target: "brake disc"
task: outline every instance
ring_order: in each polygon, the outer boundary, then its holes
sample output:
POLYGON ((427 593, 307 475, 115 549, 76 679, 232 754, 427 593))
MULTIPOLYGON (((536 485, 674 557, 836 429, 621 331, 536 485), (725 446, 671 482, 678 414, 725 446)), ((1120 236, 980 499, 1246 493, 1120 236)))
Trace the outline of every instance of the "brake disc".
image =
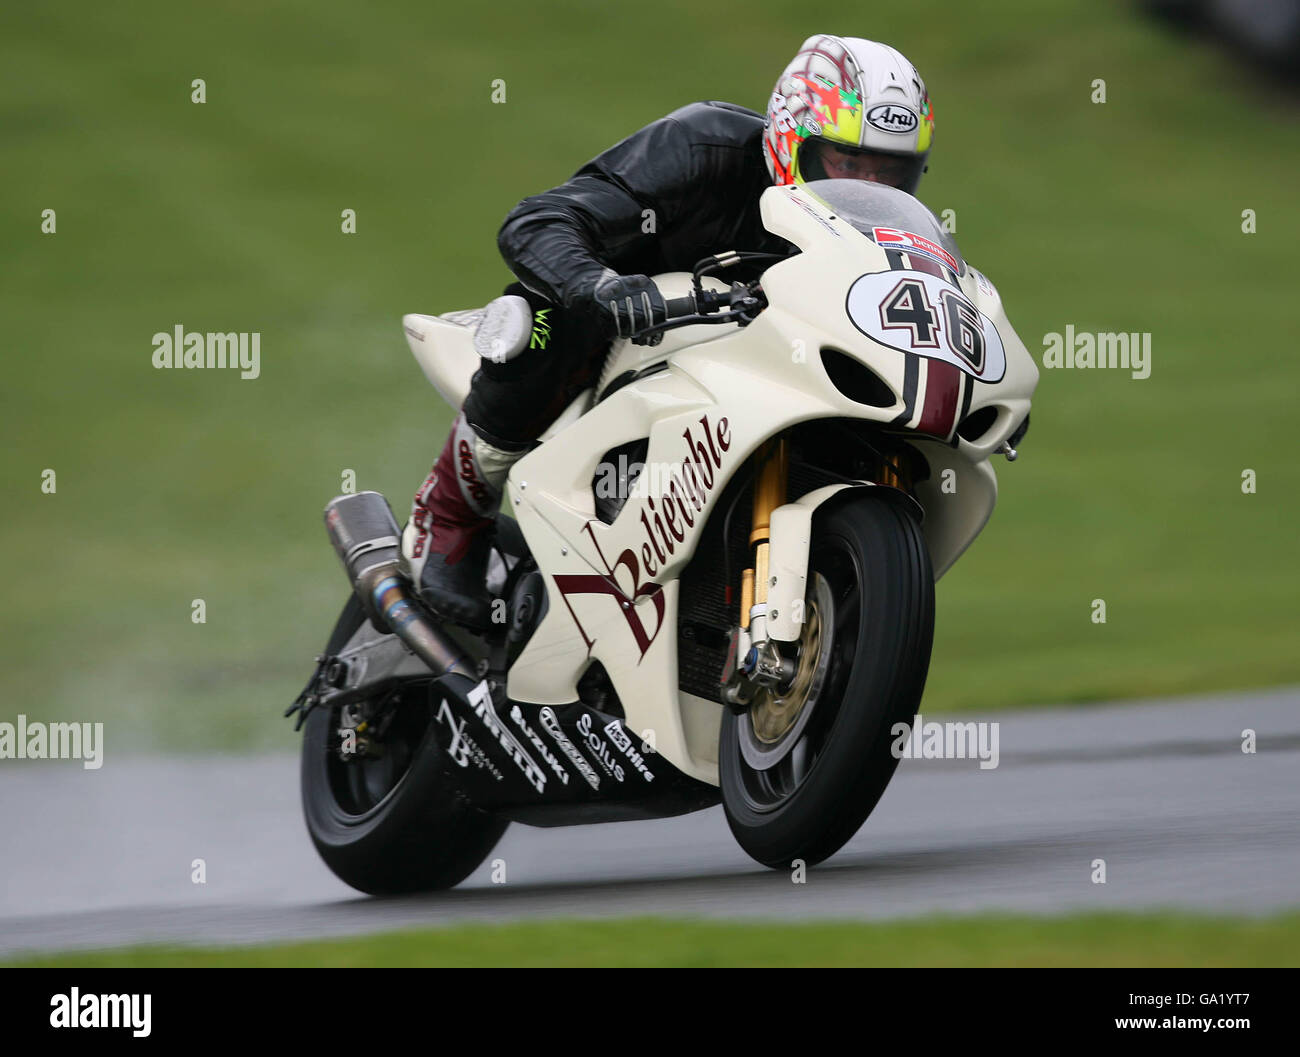
POLYGON ((827 673, 833 643, 834 605, 829 585, 820 574, 814 574, 813 589, 806 603, 805 617, 798 645, 798 657, 794 676, 784 691, 766 687, 758 689, 749 708, 737 724, 742 755, 748 765, 758 770, 768 770, 785 758, 799 741, 815 707, 827 673))

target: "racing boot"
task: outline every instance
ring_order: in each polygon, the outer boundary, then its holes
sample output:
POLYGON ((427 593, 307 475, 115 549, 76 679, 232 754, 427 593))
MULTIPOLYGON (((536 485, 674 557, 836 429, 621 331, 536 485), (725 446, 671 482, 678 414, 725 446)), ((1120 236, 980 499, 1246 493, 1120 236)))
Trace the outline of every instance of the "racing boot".
POLYGON ((430 609, 440 617, 481 631, 490 625, 490 606, 485 585, 492 527, 508 470, 528 449, 510 450, 487 441, 467 422, 462 409, 435 464, 414 499, 411 516, 403 532, 402 555, 407 574, 430 609))

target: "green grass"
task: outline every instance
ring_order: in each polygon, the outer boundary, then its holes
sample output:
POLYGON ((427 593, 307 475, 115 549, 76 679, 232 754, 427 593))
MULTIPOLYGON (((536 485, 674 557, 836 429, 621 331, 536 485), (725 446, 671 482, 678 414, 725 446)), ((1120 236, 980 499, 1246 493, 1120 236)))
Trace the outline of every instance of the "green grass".
MULTIPOLYGON (((0 305, 7 365, 0 401, 5 503, 0 549, 8 558, 0 638, 6 645, 6 715, 107 721, 109 744, 134 750, 289 746, 293 736, 277 712, 298 690, 344 590, 318 516, 346 469, 403 513, 451 418, 406 353, 399 316, 482 304, 509 278, 494 246, 498 222, 518 198, 559 182, 598 150, 679 104, 706 97, 762 106, 777 73, 806 34, 825 28, 797 6, 762 0, 743 9, 666 0, 649 19, 638 5, 496 3, 491 5, 278 0, 180 7, 159 1, 107 6, 83 2, 7 6, 0 16, 0 125, 5 131, 5 192, 0 198, 0 305), (151 369, 151 335, 175 326, 262 332, 262 378, 151 369), (57 234, 40 234, 41 210, 57 210, 57 234), (340 234, 344 208, 357 210, 358 234, 340 234), (57 494, 40 493, 43 469, 57 470, 57 494), (207 103, 190 103, 192 79, 206 79, 207 103), (207 623, 190 623, 194 598, 207 601, 207 623), (490 102, 496 77, 507 81, 507 103, 490 102)), ((894 42, 919 65, 935 98, 938 137, 922 196, 936 210, 953 209, 965 254, 999 285, 1016 328, 1035 353, 1049 330, 1151 331, 1154 369, 1146 382, 1119 372, 1044 372, 1022 461, 1001 467, 1001 504, 986 534, 943 582, 927 712, 1300 681, 1300 564, 1293 559, 1300 479, 1292 438, 1300 370, 1293 352, 1299 129, 1295 102, 1254 81, 1209 45, 1172 36, 1117 1, 879 4, 841 28, 894 42), (1240 493, 1242 469, 1258 471, 1258 495, 1240 493), (1091 599, 1107 600, 1108 624, 1090 622, 1091 599), (1240 233, 1244 208, 1257 210, 1259 233, 1240 233), (1108 102, 1090 103, 1093 79, 1107 79, 1108 102)))
POLYGON ((1127 967, 1300 966, 1300 912, 1260 919, 1210 918, 1172 914, 1093 914, 1054 919, 995 915, 868 924, 856 922, 780 925, 644 918, 589 922, 561 921, 401 931, 357 938, 235 948, 199 948, 154 946, 26 958, 3 964, 33 967, 219 967, 242 966, 400 967, 749 966, 997 966, 1122 966, 1127 967))

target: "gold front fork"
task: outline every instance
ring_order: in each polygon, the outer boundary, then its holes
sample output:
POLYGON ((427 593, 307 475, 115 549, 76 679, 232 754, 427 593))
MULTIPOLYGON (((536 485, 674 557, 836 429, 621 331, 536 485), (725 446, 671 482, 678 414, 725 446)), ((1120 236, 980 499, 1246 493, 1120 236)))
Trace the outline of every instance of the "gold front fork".
POLYGON ((769 580, 768 567, 771 512, 786 502, 787 493, 789 449, 785 438, 778 438, 764 443, 756 456, 760 463, 753 494, 752 529, 749 542, 753 549, 754 565, 742 571, 740 627, 747 628, 750 624, 750 611, 756 606, 766 606, 769 580))

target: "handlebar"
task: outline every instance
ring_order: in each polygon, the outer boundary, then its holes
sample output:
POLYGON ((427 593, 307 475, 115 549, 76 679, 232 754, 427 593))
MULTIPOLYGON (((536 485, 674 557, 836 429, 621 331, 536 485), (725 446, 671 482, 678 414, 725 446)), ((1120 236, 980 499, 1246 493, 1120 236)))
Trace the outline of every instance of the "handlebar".
POLYGON ((695 324, 720 324, 730 322, 748 323, 765 304, 755 285, 748 287, 737 286, 721 293, 700 288, 686 297, 665 299, 666 318, 663 322, 637 332, 633 338, 695 324))
POLYGON ((717 292, 701 288, 684 297, 667 299, 665 303, 667 312, 667 319, 672 320, 695 315, 711 315, 725 308, 733 307, 733 291, 717 292))
POLYGON ((693 290, 687 297, 666 299, 665 304, 665 318, 663 322, 644 328, 631 336, 631 340, 659 334, 650 344, 657 344, 664 331, 693 324, 718 324, 734 322, 743 327, 749 324, 768 305, 759 280, 733 283, 728 291, 718 292, 705 289, 701 281, 704 276, 747 262, 751 264, 758 261, 776 262, 787 258, 787 254, 730 250, 701 259, 692 272, 693 290))
POLYGON ((696 300, 694 296, 666 299, 666 318, 670 320, 678 318, 697 314, 699 310, 696 305, 696 300))

